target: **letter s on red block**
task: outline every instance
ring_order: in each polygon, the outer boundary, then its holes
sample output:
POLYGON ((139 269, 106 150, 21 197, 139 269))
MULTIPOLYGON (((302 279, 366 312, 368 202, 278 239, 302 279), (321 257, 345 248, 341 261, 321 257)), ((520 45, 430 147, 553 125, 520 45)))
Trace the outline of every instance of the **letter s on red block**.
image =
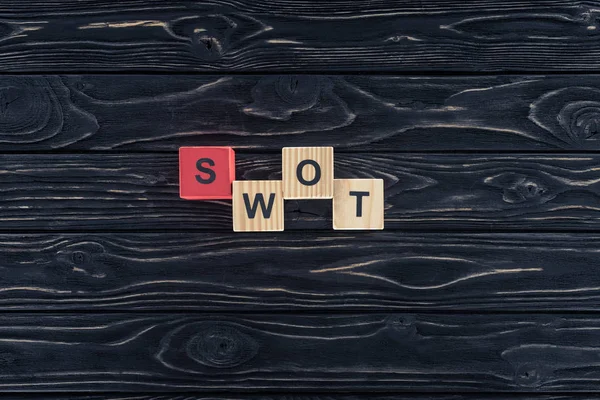
POLYGON ((179 155, 180 198, 194 200, 232 199, 232 184, 235 179, 235 153, 232 147, 180 147, 179 155))

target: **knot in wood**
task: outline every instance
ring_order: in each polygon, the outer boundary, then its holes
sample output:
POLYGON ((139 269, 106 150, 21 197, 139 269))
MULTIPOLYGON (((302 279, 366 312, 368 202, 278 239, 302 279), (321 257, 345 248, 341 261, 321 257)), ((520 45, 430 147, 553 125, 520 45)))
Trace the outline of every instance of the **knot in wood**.
POLYGON ((288 104, 296 106, 314 106, 320 93, 320 78, 313 76, 291 75, 293 76, 282 76, 277 79, 277 83, 275 89, 280 99, 288 104))
POLYGON ((555 197, 550 191, 548 186, 538 177, 527 176, 523 174, 509 172, 497 175, 485 179, 486 183, 495 187, 501 188, 503 192, 503 200, 507 203, 514 204, 518 204, 527 202, 532 203, 543 203, 555 197))
POLYGON ((106 250, 103 244, 99 242, 90 240, 82 241, 74 239, 74 240, 67 242, 56 251, 57 268, 58 267, 57 273, 70 275, 76 279, 82 279, 86 280, 93 279, 105 279, 110 273, 111 267, 104 263, 104 257, 97 257, 105 254, 106 250))
POLYGON ((195 336, 190 341, 187 347, 189 356, 204 365, 219 368, 229 368, 237 366, 246 362, 251 359, 257 354, 258 346, 255 340, 230 325, 221 323, 204 328, 195 336))
POLYGON ((215 61, 222 57, 225 51, 225 43, 222 37, 214 33, 208 33, 201 29, 195 29, 191 37, 192 43, 192 47, 196 55, 200 58, 206 61, 215 61))
POLYGON ((558 116, 559 123, 571 138, 575 142, 580 142, 596 135, 600 129, 600 103, 589 101, 578 101, 565 105, 561 110, 558 116))
POLYGON ((585 148, 587 140, 595 140, 600 128, 600 89, 592 87, 567 87, 549 92, 532 103, 530 110, 529 119, 542 128, 549 132, 563 143, 572 148, 585 148))
POLYGON ((388 325, 393 329, 400 330, 404 330, 414 325, 414 319, 413 317, 399 316, 393 316, 388 319, 388 325))
POLYGON ((34 77, 6 76, 0 78, 0 143, 17 144, 24 148, 28 146, 37 147, 43 142, 47 146, 57 148, 74 143, 96 132, 99 127, 94 116, 77 108, 71 101, 69 90, 58 77, 34 77))
POLYGON ((172 33, 178 38, 190 40, 192 52, 200 59, 206 61, 214 61, 220 59, 226 52, 229 46, 230 41, 239 24, 233 17, 220 13, 208 15, 201 15, 193 17, 184 17, 173 22, 171 28, 172 33))
POLYGON ((417 335, 416 320, 415 316, 407 315, 395 315, 387 318, 386 322, 388 334, 392 339, 405 340, 414 336, 417 335))
POLYGON ((257 83, 252 90, 253 103, 244 108, 245 113, 251 115, 276 120, 287 120, 291 118, 292 114, 310 110, 318 104, 324 90, 330 94, 333 84, 329 79, 321 77, 300 75, 302 76, 283 76, 277 77, 269 76, 261 78, 257 83))
POLYGON ((74 251, 72 254, 72 260, 74 264, 81 265, 85 263, 86 259, 86 255, 84 252, 80 251, 74 251))
POLYGON ((42 79, 30 78, 8 77, 0 80, 0 136, 13 136, 16 142, 23 138, 45 129, 50 122, 53 112, 61 117, 60 123, 62 124, 62 113, 56 100, 49 88, 42 79))
POLYGON ((535 363, 523 363, 525 364, 518 365, 515 371, 515 381, 519 386, 535 387, 540 386, 544 378, 543 369, 541 366, 535 363))

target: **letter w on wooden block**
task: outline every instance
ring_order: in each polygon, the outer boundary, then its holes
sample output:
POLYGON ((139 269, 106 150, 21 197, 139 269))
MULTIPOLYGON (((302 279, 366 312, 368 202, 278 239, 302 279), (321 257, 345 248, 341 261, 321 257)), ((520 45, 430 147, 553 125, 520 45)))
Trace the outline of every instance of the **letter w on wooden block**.
POLYGON ((333 226, 335 230, 380 230, 384 228, 384 188, 382 179, 334 179, 334 186, 333 211, 333 226))
POLYGON ((323 198, 325 199, 333 197, 333 147, 287 147, 282 149, 282 157, 283 195, 284 199, 310 199, 323 198))
POLYGON ((282 181, 233 181, 233 198, 232 202, 233 214, 233 229, 237 232, 266 231, 284 231, 284 207, 282 191, 282 181))

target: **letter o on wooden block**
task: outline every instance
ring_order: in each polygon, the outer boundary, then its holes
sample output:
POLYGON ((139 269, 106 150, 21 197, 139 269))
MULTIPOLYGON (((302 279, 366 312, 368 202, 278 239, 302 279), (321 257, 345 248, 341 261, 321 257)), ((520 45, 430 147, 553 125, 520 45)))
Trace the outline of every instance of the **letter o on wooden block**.
POLYGON ((283 195, 284 199, 327 199, 333 197, 333 147, 286 147, 282 149, 283 191, 283 195))
POLYGON ((335 230, 382 230, 384 227, 384 187, 382 179, 334 179, 334 186, 333 211, 333 226, 335 230))

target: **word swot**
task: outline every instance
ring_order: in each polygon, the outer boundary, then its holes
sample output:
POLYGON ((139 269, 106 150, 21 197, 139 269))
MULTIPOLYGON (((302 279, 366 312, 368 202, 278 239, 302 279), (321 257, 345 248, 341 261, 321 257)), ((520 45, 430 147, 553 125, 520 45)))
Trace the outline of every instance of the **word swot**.
POLYGON ((384 226, 384 185, 382 179, 334 179, 334 152, 332 147, 287 147, 282 149, 282 180, 235 180, 235 151, 230 147, 181 147, 179 151, 180 197, 189 200, 203 200, 232 199, 233 221, 233 230, 237 232, 284 231, 284 201, 300 199, 332 199, 333 217, 333 230, 381 230, 384 226))

